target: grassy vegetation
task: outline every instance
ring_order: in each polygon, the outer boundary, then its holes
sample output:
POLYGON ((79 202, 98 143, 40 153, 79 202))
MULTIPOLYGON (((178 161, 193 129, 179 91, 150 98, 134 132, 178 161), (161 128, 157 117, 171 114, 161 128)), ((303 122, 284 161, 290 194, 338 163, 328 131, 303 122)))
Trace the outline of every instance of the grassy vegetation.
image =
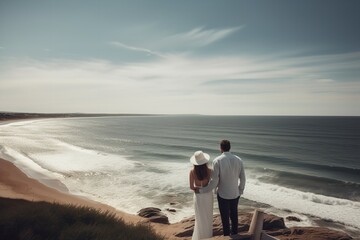
POLYGON ((0 239, 23 240, 104 240, 129 240, 134 239, 139 240, 146 239, 151 240, 164 239, 163 237, 156 235, 154 231, 147 225, 132 225, 126 224, 123 220, 108 212, 102 213, 97 210, 86 207, 77 207, 69 205, 65 205, 53 204, 45 202, 30 202, 30 201, 0 198, 0 239))

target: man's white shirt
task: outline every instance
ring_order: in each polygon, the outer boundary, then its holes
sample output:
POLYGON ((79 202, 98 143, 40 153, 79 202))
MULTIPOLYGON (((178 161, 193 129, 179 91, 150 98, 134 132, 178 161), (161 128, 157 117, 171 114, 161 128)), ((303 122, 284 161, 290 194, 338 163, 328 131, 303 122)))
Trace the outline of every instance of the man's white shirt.
POLYGON ((224 152, 219 156, 214 159, 213 164, 213 170, 212 177, 207 186, 198 190, 202 193, 208 192, 217 187, 217 193, 221 198, 228 199, 234 199, 238 197, 243 193, 246 181, 244 167, 242 160, 238 156, 234 155, 229 152, 224 152))

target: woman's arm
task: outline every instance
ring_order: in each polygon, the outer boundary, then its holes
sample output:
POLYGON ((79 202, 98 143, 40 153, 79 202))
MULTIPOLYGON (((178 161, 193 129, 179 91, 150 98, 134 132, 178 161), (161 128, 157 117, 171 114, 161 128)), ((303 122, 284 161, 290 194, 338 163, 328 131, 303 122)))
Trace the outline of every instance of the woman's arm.
POLYGON ((190 188, 191 189, 195 191, 197 188, 195 188, 194 183, 194 177, 193 170, 191 170, 189 174, 189 178, 190 188))

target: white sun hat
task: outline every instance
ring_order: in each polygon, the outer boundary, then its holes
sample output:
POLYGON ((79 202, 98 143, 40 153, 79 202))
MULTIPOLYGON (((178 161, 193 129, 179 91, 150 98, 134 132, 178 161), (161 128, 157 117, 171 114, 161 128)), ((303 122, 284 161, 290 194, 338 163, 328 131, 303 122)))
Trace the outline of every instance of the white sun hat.
POLYGON ((196 151, 190 159, 190 162, 195 165, 204 165, 202 164, 208 163, 208 162, 210 158, 209 154, 205 153, 202 151, 196 151))

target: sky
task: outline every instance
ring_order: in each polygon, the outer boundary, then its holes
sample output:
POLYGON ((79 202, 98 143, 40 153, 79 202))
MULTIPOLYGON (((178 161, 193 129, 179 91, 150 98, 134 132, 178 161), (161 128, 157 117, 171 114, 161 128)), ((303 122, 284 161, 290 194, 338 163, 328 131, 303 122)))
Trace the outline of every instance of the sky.
POLYGON ((247 1, 153 0, 60 0, 0 0, 0 111, 32 112, 133 113, 231 115, 317 115, 360 116, 360 0, 305 0, 299 1, 251 0, 247 1))

